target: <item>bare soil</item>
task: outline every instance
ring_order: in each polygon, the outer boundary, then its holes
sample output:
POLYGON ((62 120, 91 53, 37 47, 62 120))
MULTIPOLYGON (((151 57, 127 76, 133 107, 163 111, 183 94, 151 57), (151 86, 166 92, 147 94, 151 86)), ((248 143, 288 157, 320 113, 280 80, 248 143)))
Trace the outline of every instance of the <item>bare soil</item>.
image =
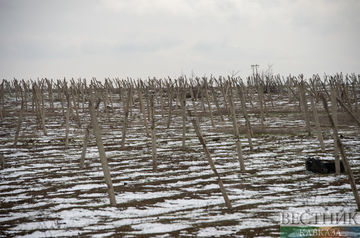
MULTIPOLYGON (((201 113, 200 126, 210 152, 230 198, 233 209, 226 208, 215 178, 207 162, 191 123, 187 121, 186 148, 181 145, 182 121, 180 108, 175 106, 170 128, 166 129, 167 119, 167 107, 165 102, 165 114, 161 117, 159 100, 156 101, 156 128, 158 156, 158 171, 152 171, 151 138, 146 136, 142 115, 137 103, 130 115, 125 148, 120 148, 123 116, 122 104, 118 103, 118 96, 113 94, 114 108, 109 121, 105 115, 103 107, 100 103, 99 118, 102 129, 102 136, 114 186, 117 206, 110 207, 95 139, 92 134, 88 147, 84 169, 79 169, 79 159, 81 154, 84 129, 90 121, 88 110, 80 109, 82 126, 78 128, 75 120, 71 120, 69 149, 64 149, 65 125, 59 101, 55 103, 55 112, 46 111, 46 123, 48 135, 44 136, 29 105, 22 124, 18 145, 14 147, 13 142, 19 107, 14 98, 7 99, 5 119, 1 122, 0 151, 5 157, 5 167, 0 172, 0 236, 27 236, 40 237, 67 236, 141 236, 145 237, 162 236, 244 236, 278 237, 280 213, 291 211, 355 211, 356 205, 346 175, 320 175, 305 171, 305 159, 310 156, 333 159, 333 142, 330 129, 324 115, 321 119, 327 152, 321 152, 317 137, 307 135, 302 115, 295 103, 290 104, 280 95, 274 96, 275 108, 268 102, 268 111, 265 115, 265 128, 261 129, 258 108, 251 108, 249 112, 255 135, 253 139, 254 151, 250 151, 244 129, 245 122, 240 109, 240 103, 236 102, 241 133, 241 140, 245 162, 246 172, 241 174, 237 158, 235 141, 232 130, 232 122, 225 111, 213 113, 216 127, 212 128, 208 112, 201 113), (226 120, 220 121, 220 112, 226 120)), ((345 114, 341 113, 339 117, 340 133, 356 179, 356 184, 360 184, 360 131, 345 114)), ((192 104, 189 98, 187 104, 190 109, 192 104)))

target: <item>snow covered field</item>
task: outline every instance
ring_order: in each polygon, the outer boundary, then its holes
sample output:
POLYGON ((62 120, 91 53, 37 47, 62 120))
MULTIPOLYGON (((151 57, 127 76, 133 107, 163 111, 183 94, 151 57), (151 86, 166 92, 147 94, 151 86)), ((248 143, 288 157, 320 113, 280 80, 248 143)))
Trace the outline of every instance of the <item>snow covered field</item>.
MULTIPOLYGON (((166 237, 171 236, 253 236, 278 237, 280 212, 291 211, 356 211, 356 205, 346 175, 319 175, 305 171, 305 159, 309 156, 333 158, 333 142, 329 128, 323 127, 327 152, 322 153, 316 136, 307 136, 303 129, 305 124, 298 112, 270 113, 266 115, 265 128, 299 130, 297 135, 282 133, 275 134, 257 133, 253 139, 254 152, 249 150, 247 137, 242 133, 242 142, 246 172, 240 173, 234 136, 228 132, 232 130, 232 121, 225 115, 225 122, 215 115, 216 128, 212 128, 209 117, 203 117, 200 125, 209 150, 231 200, 233 210, 227 209, 215 178, 208 164, 191 123, 187 121, 187 133, 186 148, 182 148, 182 116, 174 112, 170 129, 166 128, 167 116, 156 115, 156 128, 158 151, 158 172, 152 172, 151 138, 146 137, 142 115, 137 104, 133 109, 127 134, 125 150, 120 148, 123 113, 120 104, 114 103, 115 111, 111 113, 111 122, 104 116, 99 117, 117 203, 116 207, 110 207, 95 138, 91 136, 84 169, 79 169, 79 159, 81 154, 84 129, 89 122, 89 113, 81 111, 82 129, 71 119, 69 149, 64 148, 63 138, 65 134, 64 119, 58 104, 55 112, 47 114, 46 124, 48 132, 46 137, 35 124, 35 115, 29 111, 25 113, 17 148, 12 146, 19 106, 13 99, 7 101, 6 109, 8 113, 1 123, 0 152, 4 155, 6 167, 0 171, 0 236, 34 237, 81 236, 101 237, 119 235, 132 237, 138 235, 166 237)), ((357 183, 360 184, 360 136, 358 128, 350 125, 342 125, 340 131, 357 183)), ((296 106, 281 100, 275 100, 276 111, 296 106)), ((251 113, 252 125, 259 125, 259 116, 251 113)), ((244 119, 239 117, 240 126, 244 126, 244 119)))

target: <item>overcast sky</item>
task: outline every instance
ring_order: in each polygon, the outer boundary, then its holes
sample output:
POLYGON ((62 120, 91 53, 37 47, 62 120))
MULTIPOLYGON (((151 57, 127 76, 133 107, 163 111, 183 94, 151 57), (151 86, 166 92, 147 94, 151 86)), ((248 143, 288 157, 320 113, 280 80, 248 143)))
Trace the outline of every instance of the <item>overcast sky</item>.
POLYGON ((251 73, 251 64, 260 64, 260 70, 266 70, 271 64, 274 73, 287 74, 304 74, 310 77, 313 73, 360 72, 360 0, 182 0, 31 0, 0 0, 0 77, 8 79, 17 78, 27 79, 41 77, 53 78, 74 77, 98 78, 131 77, 136 78, 176 76, 194 74, 200 76, 236 74, 243 77, 251 73))

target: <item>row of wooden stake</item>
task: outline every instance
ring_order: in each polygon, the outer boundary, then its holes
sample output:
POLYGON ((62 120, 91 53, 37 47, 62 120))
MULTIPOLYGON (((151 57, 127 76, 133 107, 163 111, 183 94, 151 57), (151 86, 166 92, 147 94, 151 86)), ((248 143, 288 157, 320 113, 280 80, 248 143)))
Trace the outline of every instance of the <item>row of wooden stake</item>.
POLYGON ((136 92, 140 111, 142 115, 147 136, 151 135, 152 145, 153 170, 156 171, 158 163, 157 158, 155 107, 156 99, 160 106, 160 115, 164 115, 166 96, 168 100, 167 128, 170 128, 174 111, 173 101, 181 108, 182 120, 182 146, 186 147, 186 121, 189 116, 211 168, 218 180, 219 187, 224 198, 226 204, 230 209, 231 205, 219 174, 217 172, 201 132, 199 123, 204 115, 209 115, 212 127, 216 127, 214 117, 219 114, 220 121, 224 121, 224 112, 233 123, 235 138, 235 143, 241 172, 245 172, 245 165, 243 156, 237 115, 240 110, 245 120, 245 125, 250 151, 253 151, 252 140, 253 132, 248 111, 253 112, 255 91, 258 96, 257 104, 260 112, 260 123, 262 130, 265 126, 265 116, 269 109, 264 96, 265 88, 268 101, 274 109, 273 96, 282 92, 288 92, 289 101, 296 99, 299 103, 299 107, 304 116, 306 130, 310 136, 314 130, 320 144, 321 150, 325 153, 325 148, 316 103, 319 99, 323 100, 324 108, 328 115, 333 129, 334 147, 334 153, 336 168, 336 173, 340 173, 340 165, 339 152, 342 157, 357 204, 360 209, 360 204, 353 176, 343 147, 337 133, 337 121, 338 104, 360 126, 360 122, 355 114, 358 110, 358 98, 356 88, 359 84, 359 78, 350 76, 345 87, 341 76, 337 75, 321 81, 319 77, 314 77, 308 83, 302 78, 288 77, 286 81, 282 81, 278 78, 248 78, 247 85, 239 78, 200 79, 190 80, 183 78, 176 80, 167 79, 163 81, 154 79, 147 82, 128 80, 105 80, 104 86, 100 81, 92 80, 88 87, 85 80, 70 80, 70 88, 67 81, 60 81, 44 80, 25 82, 26 81, 1 82, 1 120, 5 114, 5 93, 14 94, 17 102, 20 97, 21 103, 14 139, 14 147, 18 142, 20 130, 24 114, 27 110, 29 94, 32 95, 31 105, 43 134, 47 134, 45 113, 54 113, 56 100, 60 102, 63 116, 65 120, 65 137, 64 142, 65 148, 69 148, 69 130, 71 117, 81 128, 80 110, 86 113, 86 103, 88 102, 91 121, 85 128, 82 153, 80 159, 80 167, 83 168, 91 129, 93 131, 98 149, 111 204, 115 205, 116 201, 101 135, 101 131, 98 120, 98 115, 101 102, 108 121, 111 122, 110 111, 114 112, 113 99, 113 94, 119 94, 119 101, 122 105, 124 118, 122 128, 121 148, 125 147, 127 129, 132 120, 129 120, 136 102, 134 93, 136 92), (307 98, 309 97, 313 114, 314 128, 311 127, 307 98), (236 109, 234 91, 238 96, 238 100, 241 110, 236 109), (331 99, 331 113, 328 109, 325 95, 331 99), (188 96, 192 99, 192 111, 186 101, 188 96), (222 108, 218 98, 219 91, 222 96, 222 108), (46 95, 50 106, 46 108, 46 95), (216 107, 216 111, 211 107, 214 103, 216 107))

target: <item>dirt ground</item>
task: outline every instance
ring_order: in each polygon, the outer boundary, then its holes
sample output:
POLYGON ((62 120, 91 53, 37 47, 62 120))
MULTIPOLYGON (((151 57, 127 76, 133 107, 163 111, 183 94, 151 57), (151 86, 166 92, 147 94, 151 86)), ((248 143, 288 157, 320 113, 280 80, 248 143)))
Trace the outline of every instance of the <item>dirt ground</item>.
MULTIPOLYGON (((64 148, 65 122, 59 101, 55 103, 55 112, 46 111, 47 136, 38 128, 30 103, 24 117, 17 146, 13 146, 14 135, 20 106, 13 97, 7 99, 5 119, 1 122, 0 153, 5 157, 5 168, 0 170, 0 236, 35 237, 76 236, 157 236, 161 237, 174 236, 246 236, 279 237, 280 212, 327 211, 336 212, 356 210, 356 204, 346 175, 321 175, 305 171, 305 159, 310 156, 322 158, 333 159, 333 140, 326 116, 322 110, 320 115, 327 152, 321 152, 316 135, 308 136, 305 130, 305 123, 296 102, 290 103, 281 95, 274 95, 274 107, 268 102, 264 129, 260 129, 260 117, 257 103, 254 108, 247 104, 255 134, 252 140, 254 150, 250 151, 244 128, 245 122, 240 109, 240 103, 236 102, 238 120, 241 128, 241 139, 246 171, 240 172, 232 123, 227 113, 223 111, 224 121, 220 119, 220 112, 214 113, 215 127, 211 125, 209 113, 203 113, 200 119, 200 126, 209 150, 226 188, 233 208, 227 209, 215 178, 208 164, 191 122, 187 120, 186 147, 182 147, 182 122, 181 111, 173 101, 174 111, 170 128, 166 128, 167 120, 167 105, 163 116, 160 111, 160 100, 155 100, 158 170, 154 172, 152 168, 151 137, 147 137, 139 104, 135 105, 130 115, 125 148, 120 147, 122 135, 123 107, 118 101, 117 95, 113 95, 114 109, 110 114, 110 121, 105 115, 103 105, 100 104, 99 122, 102 128, 102 137, 109 165, 117 203, 115 207, 110 206, 95 138, 91 136, 86 156, 84 169, 79 169, 79 159, 81 154, 84 129, 90 122, 88 110, 80 110, 82 125, 79 129, 74 119, 70 121, 70 141, 68 150, 64 148)), ((357 184, 360 184, 360 136, 359 129, 344 112, 339 111, 339 129, 357 184)), ((192 104, 189 98, 186 105, 191 108, 192 104)), ((196 107, 201 108, 198 101, 196 107)))

